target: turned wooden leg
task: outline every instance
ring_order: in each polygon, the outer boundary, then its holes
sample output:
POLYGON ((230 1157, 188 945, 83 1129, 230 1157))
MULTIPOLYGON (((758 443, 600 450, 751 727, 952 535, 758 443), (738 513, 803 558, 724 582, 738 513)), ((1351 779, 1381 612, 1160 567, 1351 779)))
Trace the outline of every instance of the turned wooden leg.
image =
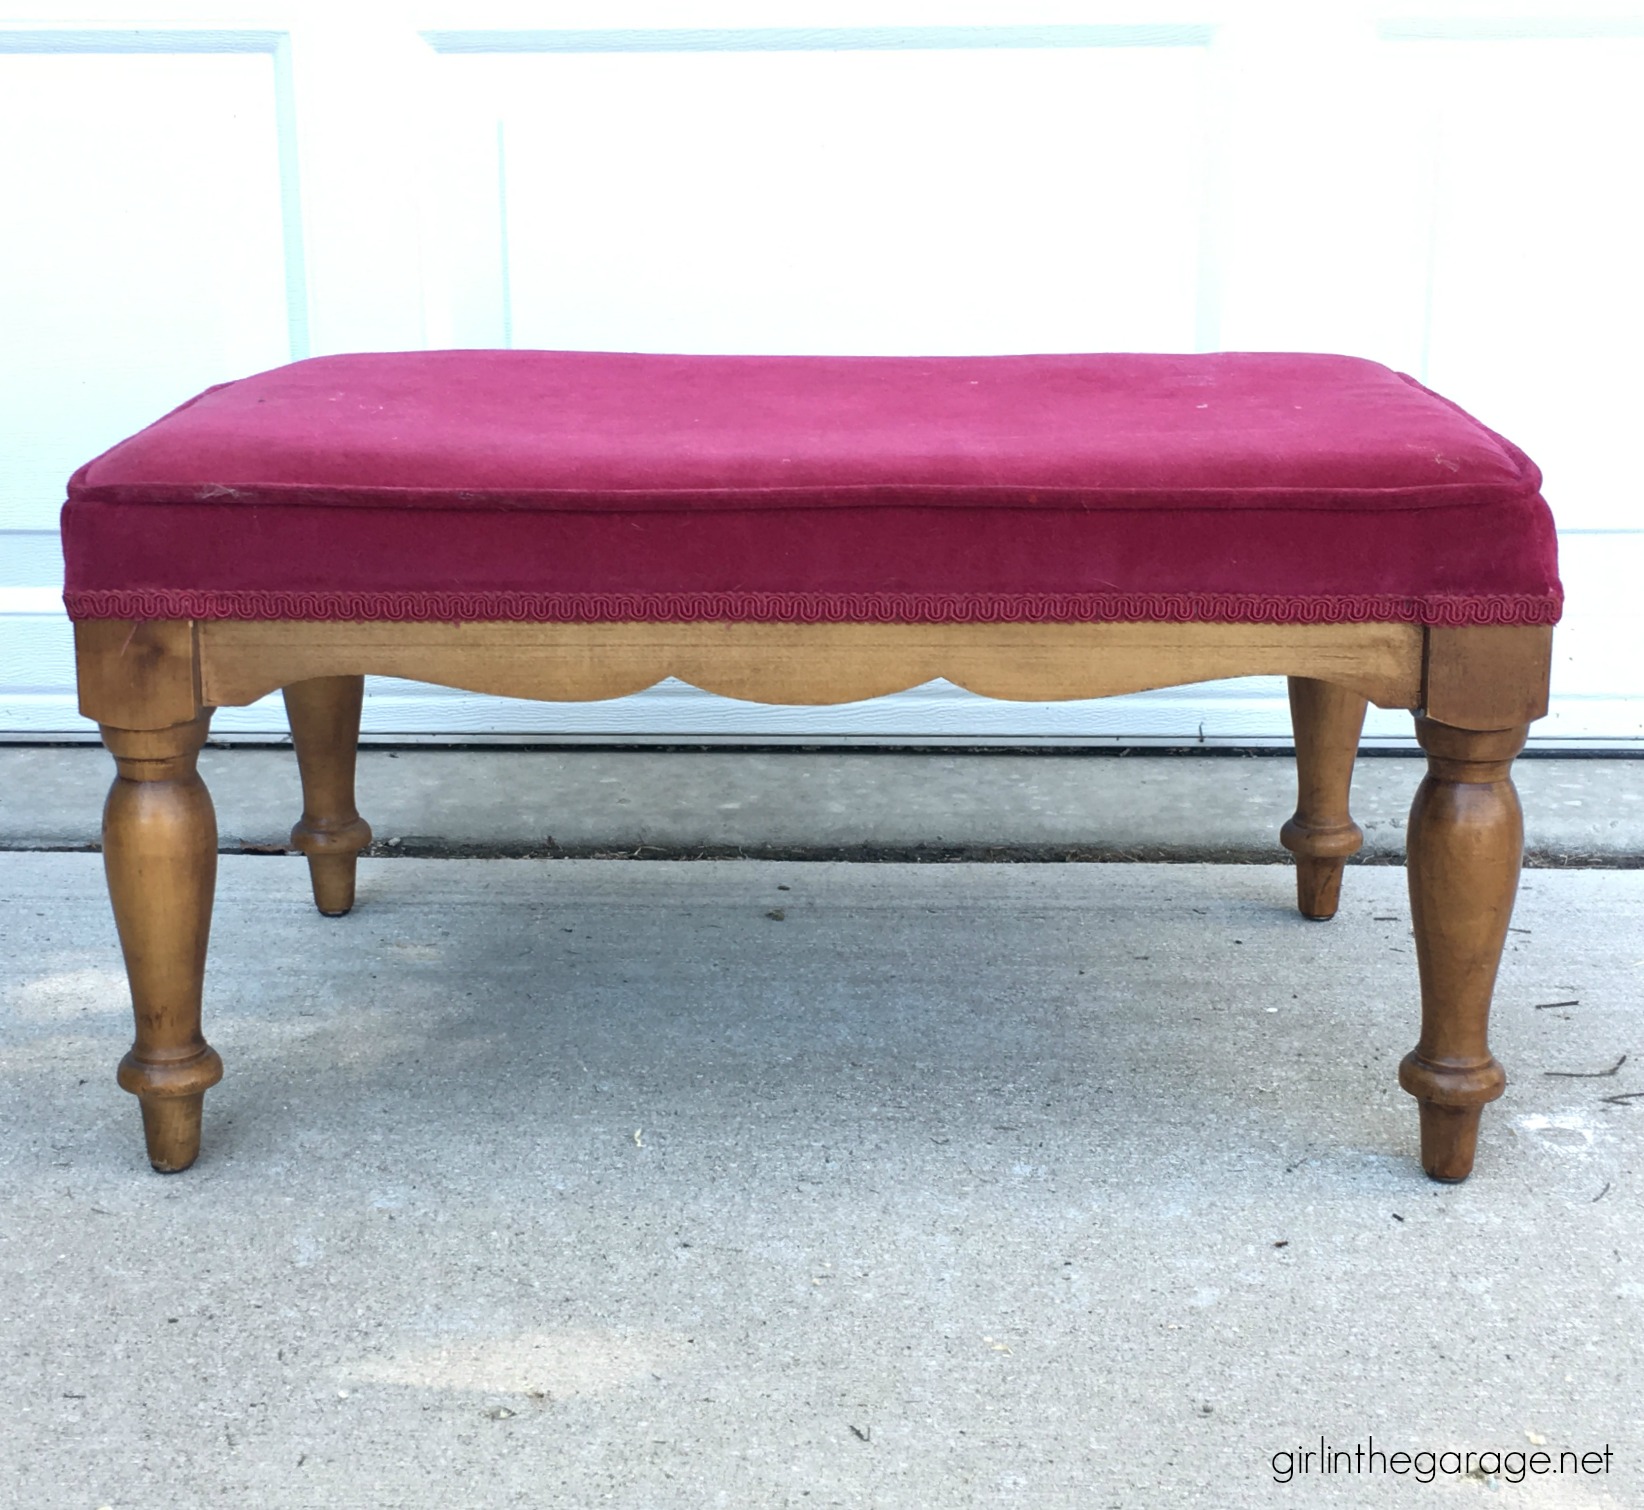
POLYGON ((363 694, 363 676, 333 676, 307 680, 285 687, 284 698, 298 761, 304 800, 304 813, 291 832, 290 843, 307 856, 314 899, 322 915, 344 916, 354 904, 358 852, 371 843, 372 832, 355 807, 356 758, 363 694))
POLYGON ((1349 814, 1349 787, 1368 701, 1363 696, 1320 680, 1292 676, 1288 680, 1298 772, 1298 804, 1295 814, 1281 827, 1280 842, 1296 856, 1298 910, 1313 920, 1328 920, 1337 912, 1345 860, 1362 846, 1364 836, 1349 814))
POLYGON ((1422 1161, 1430 1177, 1444 1181, 1464 1180, 1472 1169, 1482 1106, 1502 1094, 1506 1077, 1487 1042, 1488 1012, 1518 883, 1523 842, 1521 809, 1508 769, 1527 737, 1527 726, 1483 732, 1460 729, 1417 716, 1417 736, 1428 757, 1428 772, 1415 797, 1408 828, 1408 877, 1422 997, 1422 1027, 1418 1045, 1400 1064, 1399 1081, 1420 1104, 1422 1161))
POLYGON ((204 1092, 222 1077, 222 1061, 201 1035, 201 996, 216 870, 216 823, 210 796, 196 769, 196 758, 208 732, 209 710, 191 722, 159 730, 134 731, 102 726, 103 741, 116 760, 117 774, 104 808, 103 849, 108 886, 129 979, 135 1018, 135 1042, 119 1065, 118 1084, 139 1097, 149 1158, 156 1171, 175 1172, 192 1165, 199 1151, 204 1092))

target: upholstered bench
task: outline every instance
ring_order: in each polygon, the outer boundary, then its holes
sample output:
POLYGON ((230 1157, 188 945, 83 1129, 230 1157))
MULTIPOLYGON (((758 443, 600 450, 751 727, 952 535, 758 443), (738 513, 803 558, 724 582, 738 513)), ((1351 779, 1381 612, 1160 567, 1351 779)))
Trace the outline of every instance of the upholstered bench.
POLYGON ((195 764, 213 710, 284 689, 305 799, 292 842, 307 855, 320 911, 346 913, 369 830, 354 808, 353 777, 364 673, 540 699, 607 699, 673 675, 709 691, 774 703, 827 703, 893 692, 940 677, 995 698, 1082 698, 1254 673, 1289 677, 1301 792, 1280 839, 1295 856, 1301 912, 1320 919, 1335 912, 1343 864, 1361 841, 1346 800, 1365 704, 1411 709, 1428 764, 1410 816, 1408 868, 1422 1001, 1420 1039, 1399 1074, 1420 1105, 1422 1162, 1435 1179, 1460 1180, 1471 1170, 1481 1109, 1505 1084, 1487 1043, 1487 1014, 1521 864, 1521 819, 1508 767, 1546 703, 1551 627, 1561 608, 1552 523, 1529 459, 1446 400, 1374 362, 1324 355, 1075 355, 924 359, 716 357, 453 351, 319 357, 208 390, 78 471, 65 508, 66 605, 76 623, 80 700, 118 764, 105 815, 104 859, 135 1008, 136 1036, 118 1080, 139 1097, 153 1167, 178 1171, 198 1155, 203 1095, 223 1071, 201 1034, 201 993, 215 872, 215 816, 195 764))

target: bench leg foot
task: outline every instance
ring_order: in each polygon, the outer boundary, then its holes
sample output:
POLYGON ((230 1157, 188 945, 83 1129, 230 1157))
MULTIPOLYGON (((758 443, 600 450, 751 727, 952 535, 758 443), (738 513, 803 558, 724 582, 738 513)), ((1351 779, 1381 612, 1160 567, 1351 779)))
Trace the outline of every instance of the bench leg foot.
POLYGON ((1422 997, 1422 1025, 1419 1043, 1400 1065, 1399 1083, 1420 1102, 1422 1163, 1430 1177, 1443 1181, 1463 1181, 1472 1170, 1481 1108, 1504 1090, 1505 1073, 1488 1048, 1488 1014, 1522 864, 1522 817, 1509 766, 1526 739, 1527 727, 1482 732, 1458 729, 1418 716, 1417 736, 1428 757, 1428 772, 1416 796, 1409 821, 1407 871, 1422 997))
POLYGON ((1296 856, 1298 908, 1305 917, 1324 921, 1336 915, 1345 860, 1362 846, 1363 834, 1349 814, 1349 795, 1352 773, 1367 705, 1366 698, 1324 681, 1292 676, 1288 680, 1298 772, 1298 802, 1296 812, 1282 827, 1279 841, 1296 856))
POLYGON ((1473 1168, 1482 1113, 1482 1106, 1451 1106, 1428 1100, 1418 1102, 1422 1165, 1428 1175, 1437 1182, 1458 1183, 1466 1179, 1473 1168))
POLYGON ((304 814, 292 830, 290 843, 308 858, 312 889, 318 910, 326 916, 342 916, 353 908, 358 853, 371 842, 372 832, 355 807, 355 771, 364 682, 363 676, 335 676, 306 680, 284 688, 284 698, 298 761, 304 800, 304 814))
POLYGON ((103 741, 116 760, 117 772, 104 812, 103 841, 105 871, 130 985, 135 1019, 135 1042, 119 1065, 118 1084, 140 1098, 149 1158, 156 1171, 173 1172, 187 1168, 199 1154, 203 1093, 222 1078, 222 1061, 201 1035, 201 997, 216 871, 216 822, 210 797, 195 765, 209 725, 209 711, 191 722, 160 730, 134 731, 103 726, 103 741))
POLYGON ((200 1150, 204 1092, 191 1095, 163 1097, 142 1095, 140 1101, 146 1147, 151 1166, 159 1173, 174 1173, 187 1169, 196 1159, 200 1150))

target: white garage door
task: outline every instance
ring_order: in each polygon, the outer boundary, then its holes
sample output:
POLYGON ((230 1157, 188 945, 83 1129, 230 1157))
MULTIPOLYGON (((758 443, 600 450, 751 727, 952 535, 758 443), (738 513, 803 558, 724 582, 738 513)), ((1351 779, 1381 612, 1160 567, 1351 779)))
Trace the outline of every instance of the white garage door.
MULTIPOLYGON (((1559 520, 1569 612, 1557 640, 1554 711, 1535 731, 1541 743, 1644 745, 1644 521, 1633 440, 1644 405, 1644 302, 1635 189, 1644 134, 1644 14, 1561 21, 1555 10, 1406 3, 1344 21, 1331 6, 1172 5, 1064 5, 1027 27, 1017 6, 936 6, 566 4, 531 8, 537 29, 458 4, 411 6, 168 4, 166 23, 107 0, 91 14, 0 26, 0 735, 86 733, 75 709, 55 524, 65 476, 77 464, 206 384, 323 351, 462 345, 695 351, 911 353, 1250 348, 1352 351, 1413 372, 1521 442, 1543 466, 1559 520)), ((1261 740, 1287 733, 1282 683, 1265 679, 1060 706, 989 703, 939 684, 871 704, 834 709, 758 709, 671 684, 609 704, 544 706, 374 681, 366 729, 401 736, 497 733, 630 737, 1261 740)), ((278 703, 218 714, 219 733, 280 731, 278 703)), ((1371 715, 1374 736, 1403 737, 1403 715, 1371 715)))

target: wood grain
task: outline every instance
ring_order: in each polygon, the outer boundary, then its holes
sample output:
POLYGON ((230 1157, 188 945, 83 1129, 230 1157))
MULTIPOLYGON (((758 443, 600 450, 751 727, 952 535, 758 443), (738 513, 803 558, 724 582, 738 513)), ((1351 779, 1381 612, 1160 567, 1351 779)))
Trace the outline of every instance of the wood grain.
POLYGON ((1465 1178, 1472 1170, 1482 1106, 1502 1094, 1506 1075, 1488 1047, 1488 1020, 1494 985, 1516 895, 1523 849, 1522 815, 1509 768, 1529 732, 1525 726, 1492 731, 1461 730, 1421 716, 1416 722, 1417 736, 1428 756, 1428 771, 1416 795, 1409 818, 1407 871, 1421 991, 1422 1023, 1418 1045, 1400 1064, 1400 1083, 1421 1105, 1422 1163, 1432 1178, 1454 1182, 1465 1178))
POLYGON ((94 722, 128 730, 161 729, 193 720, 201 707, 194 625, 188 621, 81 620, 74 624, 80 712, 94 722))
POLYGON ((1517 727, 1547 714, 1553 629, 1549 626, 1438 626, 1428 629, 1421 705, 1428 717, 1453 727, 1482 731, 1517 727))
POLYGON ((198 1155, 204 1092, 222 1077, 222 1061, 201 1034, 201 999, 216 872, 217 830, 211 798, 196 769, 197 754, 206 737, 210 716, 161 730, 102 728, 104 742, 116 760, 117 774, 106 803, 103 828, 104 866, 130 987, 135 1021, 135 1041, 118 1068, 119 1085, 140 1097, 149 1160, 159 1172, 186 1169, 198 1155))
POLYGON ((202 697, 212 705, 244 705, 279 687, 314 677, 367 673, 394 676, 473 691, 553 701, 599 700, 634 693, 672 676, 704 690, 756 702, 809 705, 850 702, 905 690, 939 677, 987 697, 1032 701, 1090 698, 1242 675, 1303 675, 1336 682, 1385 707, 1417 707, 1421 690, 1422 630, 1408 625, 1078 624, 781 624, 733 623, 465 624, 211 621, 199 624, 202 697))
POLYGON ((1291 676, 1288 685, 1297 761, 1298 797, 1296 812, 1281 828, 1280 842, 1296 856, 1298 909, 1307 918, 1326 921, 1337 913, 1345 861, 1363 845, 1363 832, 1350 816, 1349 801, 1351 779, 1366 711, 1364 696, 1322 680, 1291 676))
POLYGON ((299 766, 304 811, 291 832, 290 843, 307 857, 315 903, 324 916, 342 916, 354 905, 358 853, 371 842, 372 832, 355 807, 356 756, 363 697, 363 676, 336 676, 304 680, 285 687, 284 698, 299 766))

